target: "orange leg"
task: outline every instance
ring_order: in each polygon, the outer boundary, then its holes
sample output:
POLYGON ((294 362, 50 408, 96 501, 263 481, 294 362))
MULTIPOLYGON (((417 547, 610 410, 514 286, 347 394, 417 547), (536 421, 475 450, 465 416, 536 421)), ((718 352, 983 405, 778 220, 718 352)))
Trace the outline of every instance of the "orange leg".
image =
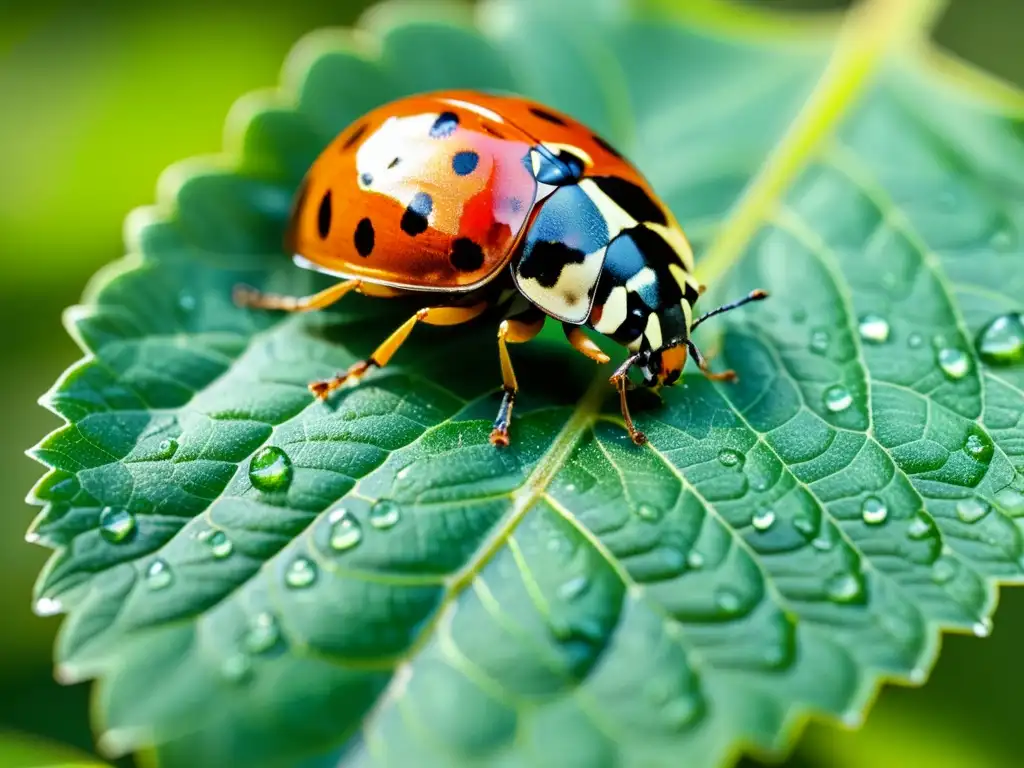
POLYGON ((624 361, 610 378, 610 383, 615 387, 619 394, 621 412, 629 435, 635 445, 644 445, 647 441, 646 435, 635 427, 629 411, 626 394, 629 382, 628 376, 630 368, 639 360, 639 354, 633 354, 624 361))
POLYGON ((505 319, 499 327, 498 336, 499 354, 503 379, 504 395, 490 437, 491 445, 505 447, 510 444, 508 429, 518 389, 518 385, 508 352, 507 343, 522 343, 533 339, 543 328, 545 316, 541 315, 535 320, 520 319, 505 319))
POLYGON ((738 378, 734 370, 730 369, 719 373, 712 372, 707 361, 691 339, 686 342, 691 355, 706 378, 712 381, 736 381, 738 378))
POLYGON ((304 297, 295 297, 263 294, 256 290, 246 286, 236 286, 233 297, 236 304, 241 307, 245 307, 292 312, 305 312, 325 308, 335 303, 347 294, 361 287, 361 280, 349 280, 334 285, 319 293, 304 297))
POLYGON ((417 323, 442 326, 465 323, 479 316, 488 306, 486 301, 475 305, 464 307, 429 307, 420 310, 393 332, 372 354, 368 359, 353 364, 348 370, 329 379, 310 384, 310 390, 321 400, 325 399, 333 392, 348 384, 355 383, 372 367, 380 368, 385 366, 406 340, 417 323))
POLYGON ((563 323, 563 329, 568 340, 573 348, 588 358, 599 364, 604 364, 610 361, 610 358, 588 337, 580 326, 563 323))

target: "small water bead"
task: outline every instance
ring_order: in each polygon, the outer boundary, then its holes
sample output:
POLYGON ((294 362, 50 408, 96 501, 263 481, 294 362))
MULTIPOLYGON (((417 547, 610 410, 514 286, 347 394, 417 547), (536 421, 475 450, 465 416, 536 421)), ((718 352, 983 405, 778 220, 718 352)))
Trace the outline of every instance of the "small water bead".
POLYGON ((890 333, 890 326, 887 320, 880 315, 872 314, 866 314, 860 318, 858 327, 861 338, 869 343, 880 344, 884 343, 888 340, 890 333))
POLYGON ((995 496, 995 503, 1008 514, 1013 517, 1017 517, 1024 516, 1024 494, 1012 487, 1007 487, 999 491, 995 496))
POLYGON ((127 510, 108 507, 102 510, 99 517, 99 527, 102 538, 111 543, 123 543, 128 541, 136 534, 137 525, 135 517, 127 510))
POLYGON ((687 555, 686 562, 687 567, 693 570, 699 570, 704 567, 705 561, 704 557, 699 551, 692 551, 687 555))
POLYGON ((173 457, 176 453, 179 447, 179 443, 176 439, 168 438, 161 441, 158 447, 158 451, 161 459, 167 460, 173 457))
POLYGON ((990 460, 994 451, 994 447, 990 438, 983 433, 973 432, 965 439, 964 450, 977 461, 982 462, 986 462, 990 460))
POLYGON ((935 533, 935 525, 933 520, 923 510, 918 512, 910 522, 907 528, 907 535, 911 540, 920 541, 928 538, 935 533))
POLYGON ((257 654, 262 653, 275 646, 280 637, 280 630, 276 619, 270 612, 261 612, 252 618, 249 625, 249 629, 245 637, 245 646, 250 653, 257 654))
POLYGON ((885 504, 878 497, 871 496, 864 500, 861 511, 864 522, 869 525, 879 525, 885 522, 888 514, 888 510, 885 504))
POLYGON ((222 559, 231 555, 233 551, 233 543, 224 531, 214 531, 205 539, 213 556, 218 559, 222 559))
POLYGON ((307 588, 313 585, 317 578, 318 573, 316 564, 310 559, 304 556, 299 556, 290 564, 285 574, 285 581, 288 586, 295 589, 302 589, 307 588))
POLYGON ((751 520, 751 524, 754 529, 761 532, 766 531, 772 527, 776 519, 775 513, 771 510, 761 510, 754 514, 751 520))
POLYGON ((793 518, 792 524, 794 529, 804 537, 809 540, 817 533, 820 528, 820 519, 803 514, 799 514, 793 518))
POLYGON ((362 527, 356 518, 345 509, 336 509, 329 514, 328 519, 330 526, 330 533, 329 544, 332 549, 339 552, 343 552, 353 549, 363 540, 362 527))
POLYGON ((190 312, 196 308, 197 304, 197 300, 195 296, 189 292, 183 290, 179 295, 178 300, 178 304, 181 309, 187 312, 190 312))
POLYGON ((993 623, 991 619, 986 617, 976 622, 972 627, 972 631, 974 635, 980 638, 988 637, 991 633, 993 628, 993 623))
POLYGON ((222 677, 229 682, 234 683, 239 683, 248 679, 252 671, 252 663, 250 658, 246 654, 240 653, 229 656, 222 664, 220 670, 222 677))
POLYGON ((562 584, 558 589, 558 596, 564 600, 574 600, 585 592, 589 587, 589 581, 585 576, 580 576, 569 580, 562 584))
POLYGON ((33 612, 38 616, 43 618, 53 616, 62 612, 63 608, 62 603, 57 599, 46 597, 41 597, 33 603, 33 612))
POLYGON ((680 729, 692 723, 700 711, 699 701, 695 697, 688 695, 681 695, 672 700, 665 705, 662 711, 664 719, 668 726, 675 729, 680 729))
POLYGON ((937 351, 936 358, 938 364, 946 377, 951 380, 959 380, 964 378, 970 371, 970 359, 968 355, 961 350, 951 347, 942 347, 937 351))
POLYGON ((395 526, 400 521, 401 511, 399 505, 391 500, 382 499, 373 504, 369 513, 369 522, 375 528, 381 530, 387 530, 395 526))
POLYGON ((837 413, 844 411, 852 405, 853 401, 853 396, 846 388, 840 385, 835 385, 827 389, 824 394, 824 402, 825 406, 830 412, 837 413))
POLYGON ((718 455, 719 462, 724 466, 729 467, 733 467, 741 465, 745 459, 742 454, 734 450, 728 449, 723 449, 718 455))
POLYGON ((821 328, 813 330, 810 339, 810 347, 811 351, 817 354, 822 354, 827 351, 830 340, 830 336, 827 330, 821 328))
POLYGON ((990 365, 997 366, 1008 366, 1024 362, 1024 314, 1012 313, 999 316, 988 323, 978 336, 977 349, 982 360, 990 365))
POLYGON ((715 593, 715 604, 721 611, 727 614, 736 614, 740 609, 742 604, 740 596, 733 589, 726 587, 719 587, 715 593))
POLYGON ((924 341, 922 334, 915 332, 910 334, 908 338, 908 346, 913 349, 919 348, 923 345, 924 341))
POLYGON ((169 587, 173 581, 173 573, 168 563, 161 559, 156 559, 148 567, 145 574, 145 584, 151 590, 157 591, 169 587))
POLYGON ((651 522, 655 522, 661 519, 664 513, 662 509, 654 505, 647 503, 641 503, 636 510, 636 514, 643 520, 651 522))
POLYGON ((959 571, 959 563, 954 559, 946 556, 942 556, 932 566, 931 572, 932 580, 937 584, 942 585, 948 583, 954 579, 959 571))
POLYGON ((254 487, 261 491, 269 492, 286 490, 291 483, 294 471, 290 457, 281 449, 273 446, 267 446, 260 450, 251 460, 248 476, 254 487))
POLYGON ((45 499, 57 502, 72 500, 80 491, 80 485, 76 475, 63 473, 58 471, 50 478, 50 482, 45 489, 45 499))
POLYGON ((859 599, 862 594, 862 585, 861 580, 851 574, 840 574, 829 581, 827 587, 827 591, 829 598, 836 602, 845 603, 849 603, 859 599))
POLYGON ((959 500, 956 505, 956 512, 958 517, 962 522, 970 524, 976 523, 983 518, 990 512, 991 508, 988 504, 980 500, 973 498, 959 500))

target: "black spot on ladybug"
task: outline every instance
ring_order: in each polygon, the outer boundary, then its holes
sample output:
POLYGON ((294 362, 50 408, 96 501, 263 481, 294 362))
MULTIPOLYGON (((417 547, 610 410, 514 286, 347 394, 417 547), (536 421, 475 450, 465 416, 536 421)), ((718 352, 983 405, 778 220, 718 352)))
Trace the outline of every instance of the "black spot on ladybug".
POLYGON ((397 166, 400 162, 400 158, 399 157, 395 157, 388 165, 388 169, 392 169, 397 166))
POLYGON ((371 186, 373 182, 374 178, 372 174, 368 173, 363 173, 360 177, 362 184, 367 187, 371 186))
POLYGON ((324 240, 330 232, 332 215, 331 192, 329 189, 324 195, 319 206, 317 220, 319 236, 324 240))
POLYGON ((476 152, 470 151, 462 151, 455 154, 452 160, 452 167, 456 174, 460 176, 465 176, 470 174, 477 168, 479 161, 479 156, 476 152))
POLYGON ((347 151, 364 136, 368 128, 368 124, 364 123, 356 127, 345 140, 341 147, 342 151, 347 151))
POLYGON ((450 260, 454 268, 459 271, 470 272, 480 269, 483 265, 485 256, 480 245, 469 238, 458 238, 453 242, 450 255, 450 260))
POLYGON ((403 214, 400 224, 402 230, 407 234, 414 237, 426 231, 429 225, 428 218, 433 208, 433 201, 430 195, 424 192, 420 192, 415 195, 403 214))
POLYGON ((621 153, 605 140, 601 137, 595 134, 591 137, 601 148, 616 157, 621 159, 623 157, 621 153))
POLYGON ((357 225, 354 235, 354 242, 357 252, 364 258, 369 256, 373 251, 375 244, 375 234, 372 222, 369 218, 363 218, 357 225))
POLYGON ((487 133, 497 138, 504 138, 504 135, 500 132, 493 126, 486 122, 481 124, 482 129, 487 133))
POLYGON ((435 121, 430 130, 430 136, 433 138, 447 138, 453 134, 459 124, 459 119, 458 115, 452 112, 442 112, 435 121))
POLYGON ((530 107, 529 110, 534 116, 551 123, 563 126, 567 125, 565 121, 558 116, 538 107, 530 107))
POLYGON ((649 222, 663 225, 667 224, 667 219, 662 209, 641 187, 626 180, 615 176, 591 177, 597 186, 623 210, 640 223, 649 222))
POLYGON ((651 311, 636 293, 630 292, 627 296, 627 311, 626 316, 618 327, 612 334, 612 338, 620 344, 627 344, 641 336, 646 328, 651 311))
POLYGON ((517 269, 517 274, 522 278, 536 280, 543 288, 551 288, 555 286, 565 267, 570 264, 582 264, 586 257, 584 252, 560 242, 537 241, 528 245, 527 249, 517 269))

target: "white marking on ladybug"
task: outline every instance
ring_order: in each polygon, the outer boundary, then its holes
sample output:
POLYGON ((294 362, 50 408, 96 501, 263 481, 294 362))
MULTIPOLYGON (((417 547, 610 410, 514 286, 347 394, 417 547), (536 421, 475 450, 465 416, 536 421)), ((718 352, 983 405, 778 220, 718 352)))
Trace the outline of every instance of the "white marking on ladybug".
POLYGON ((641 292, 643 288, 653 285, 657 282, 657 276, 653 269, 649 267, 644 267, 629 279, 626 283, 626 289, 631 292, 641 292))
POLYGON ((653 312, 648 316, 648 320, 643 334, 647 339, 651 349, 659 349, 662 345, 663 341, 660 321, 657 314, 653 312))
MULTIPOLYGON (((683 264, 684 269, 691 274, 694 270, 694 259, 692 249, 681 229, 646 221, 645 226, 663 238, 678 255, 683 264)), ((692 277, 694 288, 698 285, 692 277)))
POLYGON ((597 185, 592 179, 585 178, 578 183, 579 188, 591 199, 604 219, 608 229, 609 243, 615 239, 622 231, 636 227, 639 223, 621 208, 607 195, 597 185))
POLYGON ((506 123, 503 117, 489 109, 480 105, 456 99, 447 98, 440 100, 445 103, 465 109, 500 124, 506 123))
POLYGON ((612 335, 620 327, 627 317, 628 305, 628 293, 625 287, 617 286, 611 290, 602 310, 600 321, 594 325, 594 329, 605 335, 612 335))

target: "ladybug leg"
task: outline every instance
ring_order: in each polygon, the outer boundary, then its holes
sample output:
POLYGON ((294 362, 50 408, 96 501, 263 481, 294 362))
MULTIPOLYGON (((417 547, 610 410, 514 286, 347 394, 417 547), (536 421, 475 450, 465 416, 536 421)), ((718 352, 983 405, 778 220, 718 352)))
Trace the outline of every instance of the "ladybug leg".
POLYGON ((563 323, 563 330, 571 346, 586 357, 599 364, 603 364, 609 362, 610 358, 587 336, 580 326, 572 325, 568 323, 563 323))
POLYGON ((522 319, 512 318, 504 320, 499 326, 498 335, 499 354, 502 372, 504 389, 502 401, 489 438, 492 445, 506 448, 511 442, 508 433, 512 410, 518 390, 518 385, 508 352, 507 343, 522 343, 532 339, 542 330, 546 317, 540 313, 536 318, 522 319))
POLYGON ((356 383, 369 369, 384 367, 405 341, 415 326, 421 322, 432 325, 454 325, 467 322, 479 316, 488 306, 485 301, 475 305, 464 307, 429 307, 420 310, 393 332, 372 354, 368 359, 357 362, 346 371, 326 380, 314 382, 308 386, 317 398, 324 400, 333 392, 350 383, 356 383))
POLYGON ((615 387, 619 394, 621 411, 629 435, 635 445, 644 445, 647 441, 646 435, 635 427, 629 412, 626 393, 629 387, 628 373, 631 368, 639 360, 639 354, 634 354, 627 358, 614 373, 610 379, 611 384, 615 387))
POLYGON ((712 381, 738 381, 737 373, 731 369, 718 373, 712 372, 707 360, 703 356, 692 340, 687 340, 687 346, 691 355, 706 378, 712 381))
POLYGON ((349 280, 337 284, 319 293, 304 297, 295 297, 264 294, 247 286, 238 286, 234 289, 233 298, 237 306, 242 307, 254 308, 292 312, 303 312, 325 308, 335 303, 351 291, 360 289, 361 280, 349 280))

